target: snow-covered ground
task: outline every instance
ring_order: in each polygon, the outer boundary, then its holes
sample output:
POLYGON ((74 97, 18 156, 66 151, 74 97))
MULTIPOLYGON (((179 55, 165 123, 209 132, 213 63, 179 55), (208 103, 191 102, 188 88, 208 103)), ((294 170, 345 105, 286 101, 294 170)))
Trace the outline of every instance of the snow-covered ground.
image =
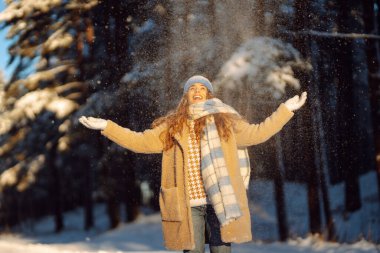
MULTIPOLYGON (((54 253, 65 252, 69 253, 80 252, 97 252, 101 253, 112 252, 162 252, 166 251, 162 244, 162 239, 160 219, 160 214, 141 215, 137 222, 131 224, 123 225, 116 229, 111 231, 105 231, 102 229, 95 229, 85 233, 81 228, 82 223, 80 211, 76 211, 66 215, 68 227, 64 232, 57 234, 52 233, 53 222, 51 218, 45 219, 36 225, 34 233, 27 233, 23 235, 2 235, 0 238, 0 252, 9 253, 54 253)), ((245 244, 235 244, 232 246, 233 252, 240 253, 256 252, 257 253, 289 253, 298 252, 341 253, 345 252, 356 253, 366 252, 371 253, 380 252, 380 247, 365 241, 361 241, 354 244, 349 244, 327 243, 316 238, 309 237, 290 240, 286 243, 264 243, 260 240, 245 244)), ((105 208, 99 206, 97 210, 99 212, 105 208)))
MULTIPOLYGON (((162 252, 166 251, 162 244, 162 240, 160 220, 159 214, 155 214, 142 216, 134 224, 123 225, 113 231, 93 230, 86 233, 81 228, 81 222, 79 212, 74 212, 67 215, 67 223, 71 225, 61 234, 55 234, 51 232, 53 223, 51 218, 44 220, 36 226, 35 234, 19 235, 4 235, 0 237, 0 252, 9 253, 54 253, 65 252, 69 253, 80 252, 92 252, 107 253, 126 252, 130 251, 137 252, 162 252)), ((361 241, 354 244, 349 244, 327 243, 312 237, 308 237, 303 239, 290 240, 286 243, 264 243, 260 241, 244 244, 234 244, 232 247, 233 252, 240 253, 247 253, 251 252, 260 253, 291 253, 298 252, 341 253, 345 252, 356 253, 366 252, 371 253, 380 252, 380 247, 365 241, 361 241)), ((103 208, 99 207, 98 211, 103 208)))
MULTIPOLYGON (((341 242, 347 242, 352 243, 356 242, 361 238, 380 243, 380 205, 378 200, 376 172, 372 171, 365 174, 360 177, 360 189, 362 204, 362 208, 358 211, 351 213, 345 213, 344 202, 344 183, 328 186, 331 212, 333 216, 336 230, 337 240, 341 242)), ((272 181, 253 181, 250 186, 249 190, 250 208, 253 219, 252 223, 254 238, 258 240, 269 241, 278 240, 278 235, 274 196, 274 187, 272 181)), ((307 237, 309 222, 307 203, 307 194, 305 185, 301 184, 287 182, 284 187, 289 236, 294 239, 300 236, 307 237)), ((323 206, 321 205, 322 219, 323 217, 323 206)))
MULTIPOLYGON (((273 197, 273 187, 271 183, 266 181, 254 181, 250 188, 251 207, 253 222, 254 241, 246 244, 233 244, 232 251, 238 253, 246 253, 250 252, 261 253, 289 253, 300 252, 311 253, 315 252, 322 253, 343 253, 380 252, 380 246, 363 239, 359 240, 360 236, 370 238, 366 233, 371 233, 372 238, 378 241, 379 235, 379 217, 375 215, 379 213, 379 204, 371 196, 377 191, 362 191, 369 195, 362 196, 364 204, 361 211, 343 219, 340 214, 342 202, 342 196, 343 185, 338 185, 331 188, 330 197, 339 238, 355 242, 350 244, 336 243, 328 243, 314 237, 308 236, 306 232, 308 227, 307 209, 305 204, 306 198, 306 193, 303 186, 298 184, 286 184, 285 188, 289 227, 291 239, 284 243, 274 242, 277 238, 277 230, 273 197)), ((163 252, 168 251, 164 248, 162 237, 160 215, 156 213, 149 214, 149 210, 142 209, 143 213, 136 222, 129 224, 124 224, 113 230, 107 230, 108 222, 104 205, 98 204, 95 211, 96 223, 95 228, 89 231, 83 231, 83 209, 78 209, 65 214, 65 230, 59 234, 55 234, 53 217, 47 217, 33 224, 26 223, 19 229, 20 233, 14 233, 7 235, 0 235, 0 253, 18 253, 101 252, 105 253, 128 252, 163 252)), ((364 188, 374 184, 373 172, 361 177, 361 184, 364 188)))

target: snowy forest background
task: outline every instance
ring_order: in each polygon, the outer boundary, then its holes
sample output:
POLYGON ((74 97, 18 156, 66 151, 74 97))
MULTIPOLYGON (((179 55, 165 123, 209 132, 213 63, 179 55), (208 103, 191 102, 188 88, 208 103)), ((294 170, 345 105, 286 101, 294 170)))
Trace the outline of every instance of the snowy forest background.
POLYGON ((158 192, 160 184, 160 156, 135 154, 108 141, 97 132, 86 129, 77 122, 82 115, 111 119, 119 124, 139 131, 150 127, 152 121, 176 106, 182 94, 182 85, 193 74, 203 74, 212 80, 219 98, 233 106, 251 122, 259 123, 273 112, 280 103, 302 91, 308 91, 308 102, 284 128, 282 132, 263 144, 250 148, 253 175, 250 192, 253 216, 254 237, 282 241, 311 233, 329 241, 352 242, 362 239, 380 243, 380 69, 379 26, 379 0, 270 0, 242 1, 130 0, 42 0, 5 0, 7 7, 0 15, 0 27, 9 29, 8 36, 12 43, 9 49, 10 63, 16 66, 9 80, 0 80, 0 232, 12 232, 24 226, 32 230, 36 220, 53 214, 56 233, 65 230, 65 212, 83 207, 83 230, 89 230, 96 226, 95 205, 105 203, 110 230, 123 223, 133 221, 145 210, 158 211, 158 192), (265 219, 259 215, 257 208, 266 206, 266 199, 273 199, 276 237, 266 237, 265 219), (261 226, 254 223, 262 220, 261 226))

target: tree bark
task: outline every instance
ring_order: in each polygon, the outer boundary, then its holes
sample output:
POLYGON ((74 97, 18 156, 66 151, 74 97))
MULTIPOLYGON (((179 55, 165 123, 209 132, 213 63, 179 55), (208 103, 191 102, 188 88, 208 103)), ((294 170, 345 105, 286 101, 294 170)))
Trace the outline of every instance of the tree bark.
POLYGON ((126 193, 124 194, 125 198, 126 212, 126 221, 129 222, 136 220, 139 214, 140 213, 139 208, 141 204, 141 191, 139 185, 136 184, 136 179, 134 171, 130 168, 129 173, 127 171, 125 174, 125 179, 126 193))
POLYGON ((284 174, 285 168, 283 158, 283 153, 280 133, 275 136, 277 159, 277 167, 275 170, 274 177, 275 195, 277 218, 279 237, 280 241, 286 241, 288 237, 288 227, 286 214, 286 210, 284 190, 284 174))
POLYGON ((52 139, 52 144, 48 152, 48 167, 51 171, 52 178, 51 193, 54 205, 54 214, 55 228, 55 232, 58 233, 62 231, 64 227, 63 219, 62 200, 62 190, 61 177, 59 171, 59 170, 55 165, 56 154, 57 144, 58 139, 54 139, 53 141, 52 139))
MULTIPOLYGON (((335 64, 336 74, 336 82, 338 94, 337 101, 338 123, 339 130, 338 135, 339 144, 338 163, 338 169, 342 172, 345 182, 345 208, 347 212, 352 212, 360 209, 361 205, 360 192, 358 176, 358 166, 359 168, 356 146, 357 142, 355 132, 355 121, 352 108, 355 108, 355 102, 352 95, 354 86, 352 73, 354 73, 352 55, 352 41, 348 39, 338 39, 335 46, 336 60, 335 64)), ((351 21, 352 6, 356 5, 352 1, 338 0, 337 5, 338 14, 336 22, 339 32, 350 32, 353 28, 351 21)))
MULTIPOLYGON (((379 42, 376 40, 366 40, 366 49, 368 72, 368 81, 370 92, 370 98, 372 121, 373 134, 375 149, 375 160, 377 176, 378 198, 380 203, 380 88, 379 84, 380 80, 380 57, 379 42)), ((376 17, 374 7, 376 3, 379 7, 379 1, 375 0, 362 0, 363 10, 363 16, 365 33, 372 34, 379 34, 379 21, 376 17)), ((380 15, 380 13, 377 13, 378 18, 380 15)))
MULTIPOLYGON (((94 223, 93 212, 92 193, 93 189, 93 183, 91 162, 86 159, 86 160, 82 162, 84 173, 85 180, 84 181, 85 185, 84 186, 84 211, 85 209, 84 216, 84 229, 87 230, 93 227, 94 223)), ((80 31, 81 36, 77 37, 77 50, 76 61, 77 67, 79 71, 78 81, 84 83, 86 78, 85 67, 85 58, 83 50, 83 43, 84 37, 83 38, 84 32, 80 31), (78 45, 82 45, 82 46, 78 46, 78 45)), ((78 22, 78 31, 80 24, 81 20, 77 20, 78 22)))
POLYGON ((121 155, 118 153, 112 153, 106 154, 103 158, 101 162, 102 166, 102 178, 103 190, 106 200, 107 211, 109 222, 109 227, 112 229, 117 227, 120 223, 120 202, 117 196, 120 192, 117 186, 121 185, 117 180, 117 178, 120 178, 120 175, 115 175, 117 170, 121 169, 115 161, 121 159, 117 156, 121 155), (110 159, 111 156, 115 156, 115 160, 110 159))
POLYGON ((117 199, 116 196, 107 196, 107 210, 109 219, 110 229, 113 229, 117 227, 120 223, 120 203, 117 199))
MULTIPOLYGON (((312 116, 313 115, 311 105, 310 103, 306 103, 301 112, 300 118, 305 136, 300 144, 299 150, 303 163, 303 167, 307 168, 306 177, 308 200, 309 222, 310 232, 320 234, 322 230, 319 191, 320 186, 318 182, 318 168, 315 163, 316 156, 318 151, 315 148, 316 139, 317 133, 313 127, 312 116)), ((310 7, 311 3, 308 1, 296 0, 294 4, 295 8, 295 20, 293 29, 296 31, 301 31, 308 27, 312 26, 310 19, 311 12, 310 7)), ((309 43, 310 43, 309 38, 306 37, 296 36, 293 42, 294 46, 299 50, 304 57, 314 57, 311 53, 309 43)), ((300 73, 299 76, 300 81, 309 93, 309 97, 314 95, 309 86, 305 86, 310 83, 311 76, 306 73, 300 73)))
POLYGON ((84 165, 85 175, 85 181, 84 190, 85 188, 84 194, 85 214, 85 221, 84 226, 85 230, 88 230, 94 226, 93 204, 92 196, 93 188, 93 173, 92 166, 91 162, 86 162, 88 163, 84 165))
MULTIPOLYGON (((317 171, 320 182, 320 187, 322 194, 323 205, 323 209, 326 221, 327 240, 332 241, 336 241, 336 237, 334 220, 332 216, 330 205, 330 201, 328 189, 328 184, 326 180, 327 176, 328 168, 327 145, 324 131, 323 126, 324 122, 323 122, 321 105, 319 88, 320 82, 319 74, 321 71, 319 65, 321 64, 316 60, 321 58, 320 54, 317 54, 317 57, 312 57, 312 65, 315 66, 310 84, 310 89, 315 95, 314 103, 312 104, 313 116, 313 121, 314 133, 318 136, 313 139, 315 140, 316 162, 317 171)), ((311 52, 319 52, 318 44, 314 40, 311 44, 311 52)))

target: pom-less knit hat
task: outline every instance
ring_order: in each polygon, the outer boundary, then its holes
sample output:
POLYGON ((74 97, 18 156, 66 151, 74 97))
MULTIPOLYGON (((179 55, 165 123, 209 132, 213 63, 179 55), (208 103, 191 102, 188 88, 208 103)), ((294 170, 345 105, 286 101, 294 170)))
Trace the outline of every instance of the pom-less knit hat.
POLYGON ((204 77, 199 75, 195 75, 188 79, 184 86, 184 93, 187 93, 190 87, 196 83, 200 83, 207 87, 207 88, 212 94, 213 90, 213 87, 211 83, 208 79, 204 77))

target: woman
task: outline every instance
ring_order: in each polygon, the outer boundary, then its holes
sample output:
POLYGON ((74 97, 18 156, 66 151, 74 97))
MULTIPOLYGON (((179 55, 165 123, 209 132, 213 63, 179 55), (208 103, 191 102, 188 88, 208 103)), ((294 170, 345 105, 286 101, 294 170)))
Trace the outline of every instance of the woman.
POLYGON ((109 120, 82 117, 78 120, 85 126, 91 129, 100 130, 103 135, 125 148, 140 153, 163 153, 160 198, 159 198, 164 240, 166 248, 173 250, 184 250, 184 252, 204 252, 205 237, 210 245, 210 253, 231 252, 231 242, 238 243, 247 242, 252 239, 250 216, 246 191, 248 185, 250 172, 248 155, 246 147, 264 142, 279 131, 293 116, 293 111, 299 109, 306 101, 306 91, 300 98, 296 96, 281 104, 277 110, 261 124, 249 124, 232 108, 213 96, 213 87, 210 81, 202 76, 192 76, 184 86, 183 96, 176 110, 154 121, 151 129, 141 132, 136 132, 121 127, 109 120))

